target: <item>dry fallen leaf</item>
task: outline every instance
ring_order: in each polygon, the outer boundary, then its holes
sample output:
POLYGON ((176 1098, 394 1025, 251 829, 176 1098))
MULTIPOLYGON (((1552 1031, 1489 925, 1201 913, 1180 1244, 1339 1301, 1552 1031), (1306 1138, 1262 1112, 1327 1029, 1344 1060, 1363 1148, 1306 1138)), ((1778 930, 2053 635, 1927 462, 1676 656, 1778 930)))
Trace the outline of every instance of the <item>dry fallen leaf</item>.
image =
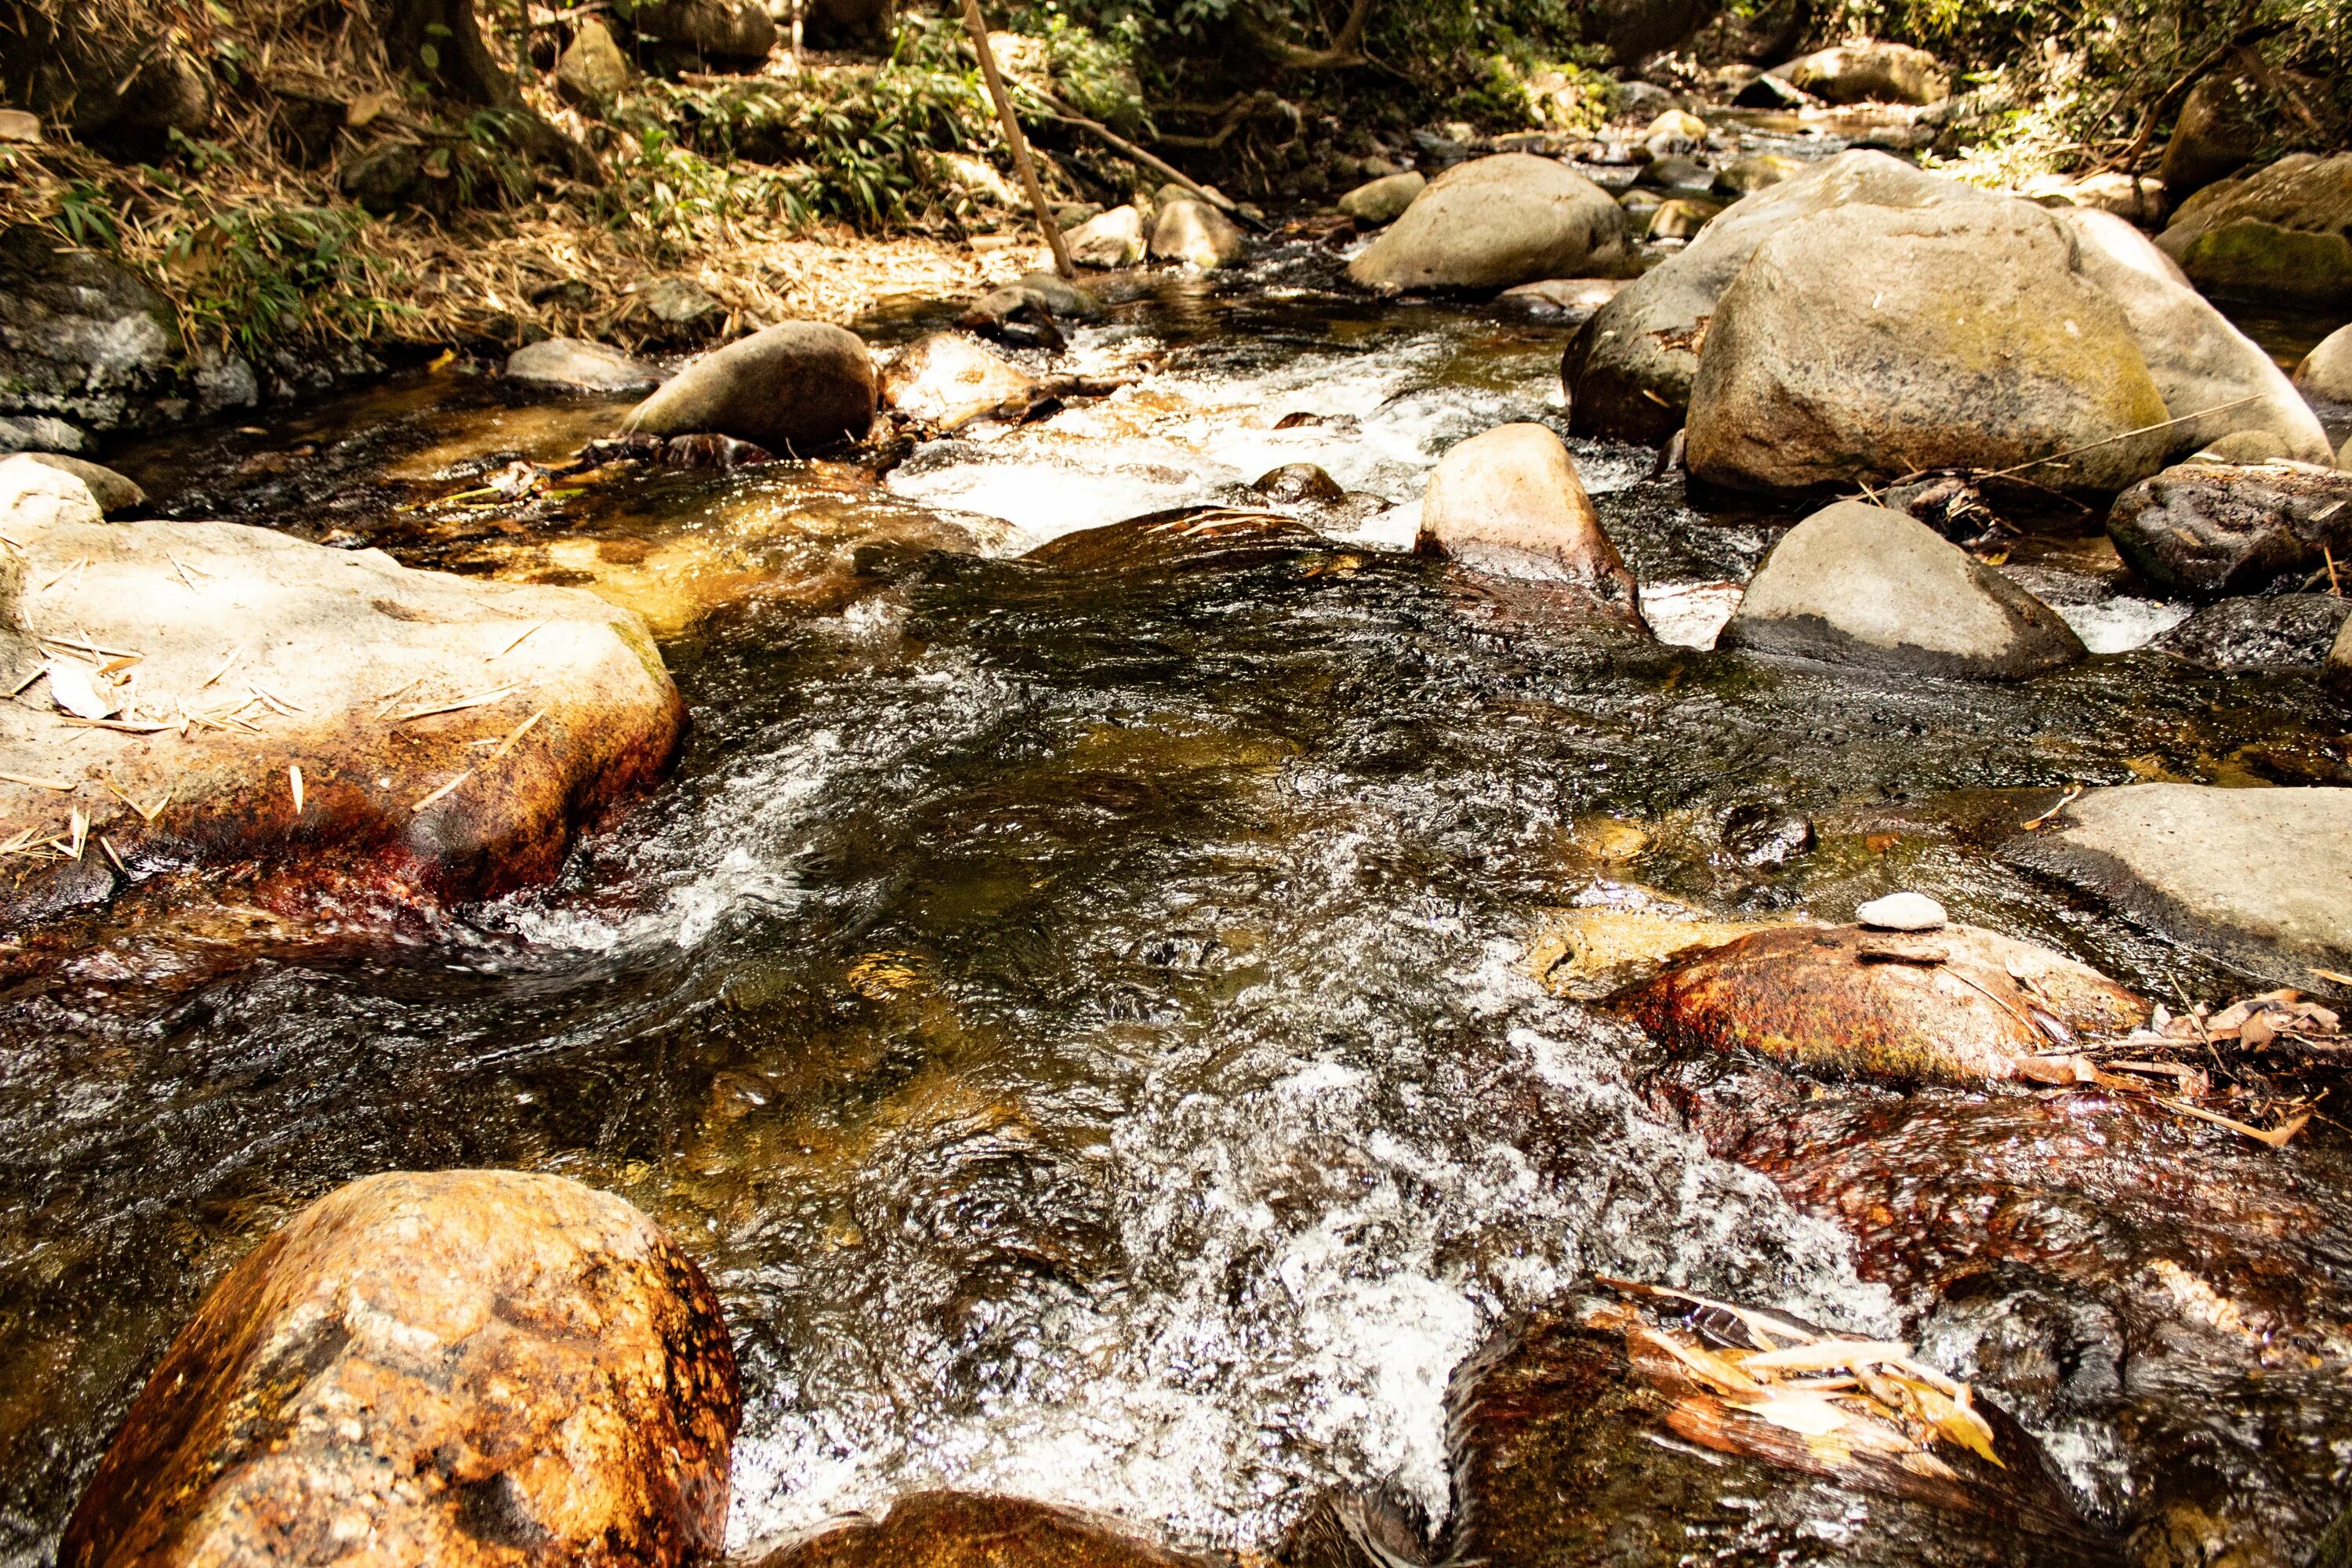
POLYGON ((110 719, 120 709, 120 703, 100 689, 91 668, 73 660, 55 658, 45 666, 52 696, 58 708, 79 718, 93 721, 110 719))

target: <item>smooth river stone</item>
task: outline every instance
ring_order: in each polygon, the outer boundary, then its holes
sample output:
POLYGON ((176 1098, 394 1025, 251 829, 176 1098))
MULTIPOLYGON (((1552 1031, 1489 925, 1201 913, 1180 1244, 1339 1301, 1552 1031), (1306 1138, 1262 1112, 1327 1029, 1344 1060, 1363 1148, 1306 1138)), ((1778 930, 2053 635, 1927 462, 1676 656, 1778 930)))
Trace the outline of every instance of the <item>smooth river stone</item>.
POLYGON ((1855 911, 1857 921, 1867 928, 1902 931, 1929 931, 1940 929, 1948 922, 1945 908, 1932 898, 1912 891, 1900 891, 1860 905, 1855 911))

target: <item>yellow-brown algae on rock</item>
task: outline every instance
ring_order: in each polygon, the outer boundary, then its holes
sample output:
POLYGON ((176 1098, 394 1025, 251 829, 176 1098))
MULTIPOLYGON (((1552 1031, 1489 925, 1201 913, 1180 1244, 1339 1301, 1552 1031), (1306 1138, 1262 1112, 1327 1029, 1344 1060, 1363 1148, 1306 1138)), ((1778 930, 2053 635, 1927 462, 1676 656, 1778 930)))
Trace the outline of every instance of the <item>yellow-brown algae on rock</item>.
POLYGON ((721 1551, 740 1392, 727 1327, 697 1265, 628 1203, 559 1177, 503 1171, 373 1175, 342 1187, 303 1210, 229 1270, 175 1339, 117 1433, 61 1539, 60 1568, 257 1563, 386 1568, 595 1564, 602 1568, 665 1568, 712 1560, 721 1551))
POLYGON ((1114 1519, 1024 1499, 977 1493, 930 1491, 899 1497, 883 1519, 856 1517, 828 1523, 774 1547, 757 1562, 756 1568, 1206 1568, 1210 1560, 1174 1552, 1134 1537, 1114 1519))
POLYGON ((1752 1051, 1814 1072, 1891 1083, 2075 1082, 2085 1077, 2074 1053, 2081 1036, 2126 1032, 2150 1016, 2144 1000, 2085 966, 2041 946, 1974 927, 1953 925, 1925 934, 1874 931, 1859 926, 1785 928, 1758 933, 1676 960, 1654 977, 1619 993, 1611 1004, 1670 1046, 1752 1051))

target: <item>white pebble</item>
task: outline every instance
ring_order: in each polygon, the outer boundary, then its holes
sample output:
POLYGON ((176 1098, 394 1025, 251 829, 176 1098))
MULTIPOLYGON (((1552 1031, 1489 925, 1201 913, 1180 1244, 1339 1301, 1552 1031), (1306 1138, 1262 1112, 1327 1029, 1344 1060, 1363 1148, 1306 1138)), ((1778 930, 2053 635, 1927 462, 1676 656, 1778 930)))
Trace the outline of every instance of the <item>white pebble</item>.
POLYGON ((1904 931, 1927 931, 1941 929, 1948 923, 1946 910, 1935 899, 1915 892, 1903 890, 1860 905, 1855 915, 1861 924, 1874 929, 1904 931))

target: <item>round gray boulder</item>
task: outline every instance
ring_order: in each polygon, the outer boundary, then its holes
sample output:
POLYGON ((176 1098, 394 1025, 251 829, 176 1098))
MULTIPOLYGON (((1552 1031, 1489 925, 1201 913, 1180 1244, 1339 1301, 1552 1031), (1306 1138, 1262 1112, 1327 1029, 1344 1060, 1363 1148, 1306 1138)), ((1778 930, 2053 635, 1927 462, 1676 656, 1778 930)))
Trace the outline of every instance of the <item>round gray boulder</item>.
POLYGON ((1425 553, 1443 554, 1475 569, 1504 576, 1571 584, 1636 619, 1640 612, 1636 581, 1603 530, 1570 454, 1557 436, 1540 424, 1515 423, 1486 431, 1454 445, 1433 469, 1423 499, 1417 548, 1425 553))
POLYGON ((1414 171, 1376 178, 1349 191, 1338 201, 1338 210, 1360 223, 1372 226, 1386 226, 1400 217, 1428 185, 1426 178, 1414 171))
POLYGON ((2302 360, 2294 374, 2294 384, 2313 398, 2342 404, 2352 404, 2352 324, 2332 331, 2302 360))
POLYGON ((2157 242, 2201 289, 2213 293, 2326 307, 2352 303, 2352 152, 2326 157, 2305 153, 2291 154, 2252 174, 2208 185, 2184 202, 2157 242))
POLYGON ((2156 470, 2169 443, 2165 432, 2130 433, 2164 423, 2168 413, 2126 315, 2112 300, 2073 269, 2074 248, 2049 213, 2030 204, 2006 201, 1912 208, 1852 205, 1802 218, 1765 240, 1721 298, 1706 331, 1688 408, 1686 461, 1695 477, 1738 489, 1789 492, 1848 479, 1884 480, 1943 467, 2000 470, 2073 452, 2029 476, 2053 488, 2111 493, 2156 470))
POLYGON ((1879 102, 1927 105, 1950 96, 1950 78, 1934 56, 1915 47, 1881 40, 1826 48, 1776 68, 1769 73, 1832 105, 1879 102))
POLYGON ((2015 680, 2077 662, 2086 654, 2078 637, 2048 605, 1905 513, 1843 500, 1816 512, 1790 530, 1765 558, 1717 643, 1718 647, 1935 675, 2015 680))
POLYGON ((779 455, 802 455, 864 437, 877 410, 877 377, 865 342, 839 326, 794 321, 772 326, 697 359, 632 412, 625 430, 665 437, 711 432, 751 442, 779 455))
POLYGON ((1503 153, 1462 163, 1440 175, 1377 240, 1349 265, 1349 277, 1360 285, 1387 290, 1442 288, 1498 289, 1545 279, 1611 271, 1627 263, 1624 214, 1601 187, 1556 161, 1523 153, 1503 153))
POLYGON ((587 393, 616 393, 646 390, 658 384, 659 375, 651 366, 604 343, 572 338, 552 338, 523 347, 509 356, 505 372, 509 379, 535 385, 587 393))
POLYGON ((2118 495, 2108 515, 2107 531, 2123 560, 2142 576, 2160 587, 2204 598, 2254 592, 2320 567, 2331 552, 2341 562, 2352 558, 2352 475, 2315 465, 2276 462, 2246 466, 2193 461, 2169 468, 2118 495))
POLYGON ((1205 271, 1229 265, 1242 258, 1245 243, 1239 228, 1213 206, 1195 199, 1168 200, 1158 207, 1147 252, 1154 259, 1177 261, 1205 271))

